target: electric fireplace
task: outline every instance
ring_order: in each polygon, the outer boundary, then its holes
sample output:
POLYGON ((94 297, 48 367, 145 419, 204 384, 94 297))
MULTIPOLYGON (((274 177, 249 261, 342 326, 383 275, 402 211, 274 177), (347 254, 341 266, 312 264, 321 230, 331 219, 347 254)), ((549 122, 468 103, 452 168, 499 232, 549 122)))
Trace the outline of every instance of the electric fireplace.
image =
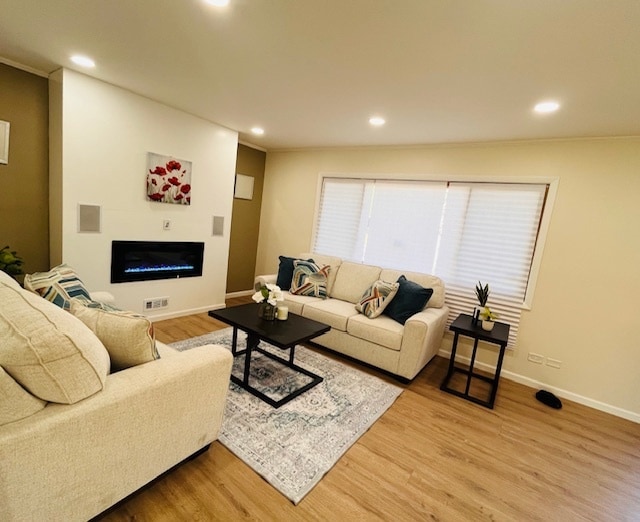
POLYGON ((202 276, 204 246, 204 242, 169 242, 139 241, 123 241, 113 240, 112 245, 111 272, 111 283, 117 283, 202 276))

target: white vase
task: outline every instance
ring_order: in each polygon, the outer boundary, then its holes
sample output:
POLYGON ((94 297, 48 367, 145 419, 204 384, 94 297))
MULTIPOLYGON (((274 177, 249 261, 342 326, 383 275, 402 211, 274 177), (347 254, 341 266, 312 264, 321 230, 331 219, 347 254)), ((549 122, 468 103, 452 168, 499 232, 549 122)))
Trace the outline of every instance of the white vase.
POLYGON ((482 329, 486 331, 492 331, 492 330, 494 326, 494 322, 492 321, 486 320, 482 320, 482 329))

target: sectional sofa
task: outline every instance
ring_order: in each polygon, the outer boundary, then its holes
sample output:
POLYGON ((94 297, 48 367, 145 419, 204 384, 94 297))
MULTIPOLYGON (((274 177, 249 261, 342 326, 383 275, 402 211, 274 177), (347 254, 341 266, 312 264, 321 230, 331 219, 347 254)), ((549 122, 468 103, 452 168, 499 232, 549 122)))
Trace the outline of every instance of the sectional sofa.
MULTIPOLYGON (((412 380, 439 351, 449 310, 444 301, 445 295, 444 283, 440 278, 427 274, 390 269, 344 261, 340 258, 313 253, 303 253, 293 257, 280 256, 279 273, 257 276, 255 282, 256 290, 265 285, 279 283, 284 292, 284 301, 280 304, 288 307, 289 311, 330 325, 331 331, 315 339, 314 343, 351 357, 386 371, 405 380, 412 380), (372 299, 371 291, 376 282, 396 283, 402 276, 415 287, 433 290, 425 305, 408 318, 404 317, 404 324, 383 313, 372 318, 358 310, 358 304, 372 299), (326 273, 326 288, 320 292, 326 292, 326 296, 302 295, 294 293, 287 285, 290 272, 285 269, 284 263, 294 260, 311 260, 326 273)), ((391 298, 391 303, 401 295, 397 294, 391 298)), ((308 281, 310 286, 314 285, 312 276, 308 281)))

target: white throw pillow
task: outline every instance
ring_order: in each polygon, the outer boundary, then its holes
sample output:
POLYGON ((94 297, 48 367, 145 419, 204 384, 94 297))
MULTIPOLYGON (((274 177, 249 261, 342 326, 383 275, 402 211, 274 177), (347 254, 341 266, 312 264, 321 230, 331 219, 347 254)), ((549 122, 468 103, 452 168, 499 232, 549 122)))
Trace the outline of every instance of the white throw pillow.
POLYGON ((116 310, 108 310, 86 306, 72 298, 71 303, 71 313, 89 327, 105 346, 109 354, 113 371, 124 369, 159 358, 155 342, 153 326, 149 319, 141 315, 126 311, 116 310))
POLYGON ((97 337, 79 320, 57 306, 35 294, 0 281, 0 338, 2 342, 0 349, 0 364, 11 377, 32 394, 43 400, 67 404, 75 403, 103 389, 110 365, 108 353, 97 337))

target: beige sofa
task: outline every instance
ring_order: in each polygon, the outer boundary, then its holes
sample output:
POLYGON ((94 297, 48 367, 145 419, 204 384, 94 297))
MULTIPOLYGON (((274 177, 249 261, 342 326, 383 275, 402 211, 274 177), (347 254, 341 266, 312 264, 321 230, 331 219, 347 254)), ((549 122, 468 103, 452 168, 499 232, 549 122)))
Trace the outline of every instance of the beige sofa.
MULTIPOLYGON (((312 253, 303 253, 296 257, 303 259, 313 259, 316 265, 330 265, 327 281, 327 299, 293 294, 285 290, 283 305, 288 306, 290 312, 331 325, 331 331, 314 339, 315 343, 384 370, 404 379, 412 380, 439 351, 449 310, 444 301, 444 284, 442 280, 432 275, 383 268, 344 261, 340 258, 312 253), (369 287, 377 280, 395 282, 402 275, 423 287, 433 289, 433 293, 425 308, 408 319, 404 325, 383 314, 372 319, 358 312, 355 306, 369 287)), ((255 283, 256 289, 267 283, 276 284, 277 274, 257 276, 255 283)))
POLYGON ((102 512, 185 459, 203 449, 216 439, 221 425, 232 362, 231 352, 220 346, 203 346, 180 353, 160 343, 156 343, 160 358, 109 374, 107 352, 83 323, 68 312, 21 288, 0 271, 0 333, 5 344, 0 347, 0 461, 0 521, 84 521, 102 512), (53 352, 41 339, 60 334, 64 338, 53 352), (31 389, 41 395, 54 394, 57 403, 32 394, 31 389), (26 343, 19 354, 15 344, 21 335, 26 343), (79 374, 68 379, 67 370, 76 368, 79 374), (69 339, 91 347, 66 345, 69 339), (89 382, 88 387, 78 382, 81 374, 89 382), (42 320, 51 326, 32 328, 42 320))

